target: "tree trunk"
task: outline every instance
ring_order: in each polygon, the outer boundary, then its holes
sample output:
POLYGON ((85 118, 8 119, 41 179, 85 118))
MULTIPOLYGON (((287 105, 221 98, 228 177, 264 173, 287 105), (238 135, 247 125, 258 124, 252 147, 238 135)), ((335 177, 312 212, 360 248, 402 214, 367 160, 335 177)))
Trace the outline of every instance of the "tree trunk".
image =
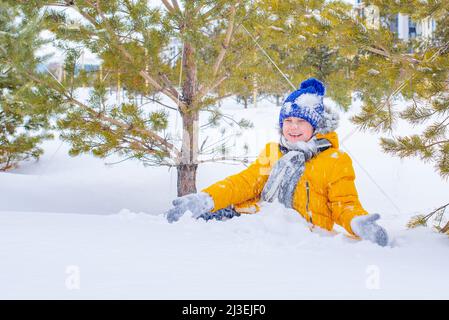
POLYGON ((117 76, 117 93, 116 97, 117 103, 119 106, 121 103, 121 86, 120 71, 118 71, 117 76))
POLYGON ((182 196, 188 194, 197 192, 196 187, 196 172, 198 164, 197 163, 198 141, 198 119, 199 113, 194 111, 194 114, 182 114, 183 127, 183 131, 181 155, 181 163, 177 166, 178 178, 177 186, 178 196, 182 196))
POLYGON ((198 164, 182 164, 177 167, 177 189, 178 197, 188 194, 197 192, 196 185, 196 173, 198 164))
POLYGON ((198 149, 199 111, 196 105, 195 99, 198 90, 197 85, 197 68, 195 58, 195 49, 190 42, 184 43, 183 62, 183 67, 186 71, 186 77, 182 87, 183 97, 183 101, 186 106, 186 110, 181 113, 183 125, 183 130, 181 154, 181 160, 177 168, 178 178, 177 186, 178 196, 182 196, 188 194, 197 192, 196 187, 196 173, 198 165, 197 160, 198 149))
POLYGON ((253 79, 253 100, 254 108, 257 108, 257 104, 258 88, 258 84, 257 79, 255 76, 253 79))

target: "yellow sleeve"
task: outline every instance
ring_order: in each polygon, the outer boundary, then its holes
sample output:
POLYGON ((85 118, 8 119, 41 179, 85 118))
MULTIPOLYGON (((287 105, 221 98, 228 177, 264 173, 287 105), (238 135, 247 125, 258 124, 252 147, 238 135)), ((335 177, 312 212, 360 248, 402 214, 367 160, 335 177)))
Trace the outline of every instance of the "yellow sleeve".
POLYGON ((254 198, 260 195, 271 171, 272 166, 279 158, 278 147, 278 143, 268 143, 260 153, 257 159, 247 168, 239 173, 235 174, 215 183, 204 189, 201 191, 207 193, 213 198, 215 206, 214 207, 213 212, 231 205, 235 205, 254 198))
POLYGON ((328 197, 333 221, 345 228, 350 234, 354 234, 350 225, 351 220, 356 216, 364 215, 368 214, 362 206, 359 200, 358 195, 354 181, 355 179, 355 173, 352 164, 351 158, 345 153, 340 153, 337 161, 334 167, 328 187, 328 197))

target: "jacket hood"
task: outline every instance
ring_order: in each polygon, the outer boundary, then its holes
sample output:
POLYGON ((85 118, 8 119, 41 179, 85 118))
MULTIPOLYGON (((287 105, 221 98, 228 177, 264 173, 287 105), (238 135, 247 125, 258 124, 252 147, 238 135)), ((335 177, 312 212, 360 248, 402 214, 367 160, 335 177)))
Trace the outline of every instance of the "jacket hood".
POLYGON ((315 130, 316 135, 317 134, 325 134, 336 130, 338 126, 339 122, 339 114, 329 106, 326 104, 324 104, 324 109, 322 117, 322 119, 315 130))
POLYGON ((339 147, 338 134, 334 131, 337 129, 339 122, 339 113, 326 104, 324 104, 324 108, 323 117, 322 121, 319 124, 315 131, 315 135, 319 138, 323 138, 327 139, 331 143, 333 147, 338 149, 339 147))

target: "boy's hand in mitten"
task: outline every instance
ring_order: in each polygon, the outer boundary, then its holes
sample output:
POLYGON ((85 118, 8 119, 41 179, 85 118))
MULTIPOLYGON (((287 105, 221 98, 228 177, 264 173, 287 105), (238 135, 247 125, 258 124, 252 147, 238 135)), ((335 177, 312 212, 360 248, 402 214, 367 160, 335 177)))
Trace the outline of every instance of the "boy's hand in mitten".
POLYGON ((179 220, 180 217, 187 211, 191 212, 193 218, 197 218, 201 215, 209 211, 213 210, 214 206, 214 202, 211 196, 205 192, 196 193, 190 194, 174 199, 172 203, 174 207, 167 211, 166 216, 169 223, 171 223, 179 220))
POLYGON ((388 243, 388 235, 385 229, 377 224, 376 221, 380 218, 380 214, 374 213, 376 214, 371 214, 360 216, 354 217, 351 221, 351 227, 354 233, 362 239, 369 240, 381 246, 386 246, 388 243))

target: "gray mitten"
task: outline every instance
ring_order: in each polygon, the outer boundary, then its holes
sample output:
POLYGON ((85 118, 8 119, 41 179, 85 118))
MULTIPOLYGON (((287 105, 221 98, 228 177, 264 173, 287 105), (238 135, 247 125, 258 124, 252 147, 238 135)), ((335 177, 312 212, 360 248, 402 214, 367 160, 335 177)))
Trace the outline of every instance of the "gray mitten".
POLYGON ((190 194, 174 199, 172 203, 174 207, 166 213, 166 217, 169 223, 171 223, 179 220, 180 217, 187 211, 191 212, 193 218, 197 218, 201 215, 209 211, 213 210, 214 206, 214 202, 211 196, 205 192, 196 193, 190 194))
POLYGON ((381 246, 386 246, 388 243, 388 235, 385 229, 378 225, 375 221, 380 218, 380 214, 374 213, 376 214, 371 214, 360 216, 354 217, 351 221, 351 227, 354 233, 362 239, 369 240, 381 246))

